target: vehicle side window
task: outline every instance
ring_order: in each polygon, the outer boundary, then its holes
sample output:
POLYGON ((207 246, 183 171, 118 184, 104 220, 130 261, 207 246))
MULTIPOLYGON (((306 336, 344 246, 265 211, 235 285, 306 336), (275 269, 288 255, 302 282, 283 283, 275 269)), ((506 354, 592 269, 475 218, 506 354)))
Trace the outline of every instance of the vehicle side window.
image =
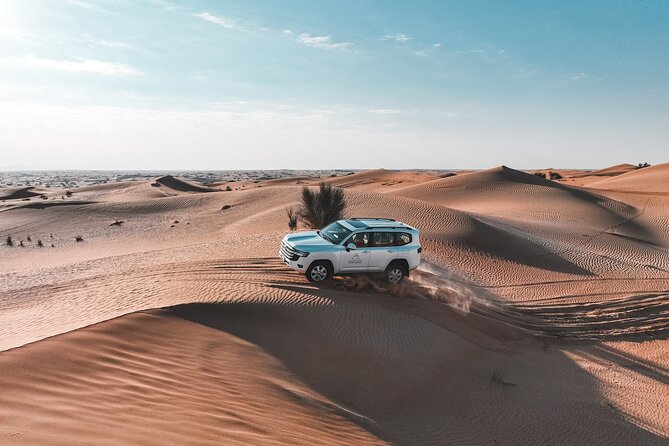
POLYGON ((394 233, 390 232, 374 232, 374 241, 373 246, 380 247, 394 246, 394 233))
POLYGON ((357 233, 353 234, 345 244, 346 245, 350 243, 354 243, 358 248, 367 247, 370 245, 370 233, 357 233))
POLYGON ((396 238, 396 246, 403 246, 408 244, 411 243, 412 239, 411 234, 405 233, 397 233, 395 234, 396 238))

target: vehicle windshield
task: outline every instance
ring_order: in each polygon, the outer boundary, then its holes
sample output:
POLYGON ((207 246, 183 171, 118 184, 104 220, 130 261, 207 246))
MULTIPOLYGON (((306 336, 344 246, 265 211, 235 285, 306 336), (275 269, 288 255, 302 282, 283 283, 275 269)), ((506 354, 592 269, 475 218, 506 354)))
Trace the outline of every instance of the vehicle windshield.
POLYGON ((339 244, 349 236, 352 232, 337 222, 334 222, 322 229, 319 233, 323 238, 329 241, 334 244, 339 244))

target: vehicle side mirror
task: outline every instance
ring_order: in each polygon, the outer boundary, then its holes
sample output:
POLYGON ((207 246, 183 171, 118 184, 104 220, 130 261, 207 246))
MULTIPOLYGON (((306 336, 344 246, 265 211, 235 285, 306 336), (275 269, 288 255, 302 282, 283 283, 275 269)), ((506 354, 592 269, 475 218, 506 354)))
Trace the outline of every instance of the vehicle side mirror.
POLYGON ((357 248, 357 247, 354 242, 353 244, 352 242, 346 245, 346 251, 348 252, 352 250, 356 250, 357 248))

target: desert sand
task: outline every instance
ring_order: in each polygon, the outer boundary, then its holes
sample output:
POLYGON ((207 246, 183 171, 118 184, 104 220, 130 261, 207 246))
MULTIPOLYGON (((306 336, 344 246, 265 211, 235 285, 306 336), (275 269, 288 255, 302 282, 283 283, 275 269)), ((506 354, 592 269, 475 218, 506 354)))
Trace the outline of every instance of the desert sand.
POLYGON ((365 278, 338 278, 316 287, 277 259, 278 243, 287 230, 285 208, 298 205, 301 188, 322 180, 306 173, 295 177, 216 177, 204 185, 182 175, 125 178, 117 173, 93 182, 78 178, 59 183, 46 177, 31 183, 4 180, 0 193, 0 400, 0 445, 263 445, 282 444, 517 445, 556 444, 587 445, 669 444, 669 163, 643 168, 625 164, 592 171, 554 169, 526 172, 503 166, 471 172, 415 172, 379 170, 321 176, 324 181, 345 188, 349 216, 384 216, 398 219, 421 229, 424 262, 403 285, 391 287, 365 278), (554 181, 535 174, 548 171, 561 174, 554 181))

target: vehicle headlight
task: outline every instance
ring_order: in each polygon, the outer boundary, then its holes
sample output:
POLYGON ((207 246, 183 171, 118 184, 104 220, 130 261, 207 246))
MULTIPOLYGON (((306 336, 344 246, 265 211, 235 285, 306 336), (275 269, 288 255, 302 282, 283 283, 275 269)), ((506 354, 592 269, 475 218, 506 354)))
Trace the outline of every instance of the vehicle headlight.
POLYGON ((296 254, 301 257, 307 257, 310 253, 305 251, 301 251, 301 250, 296 249, 294 250, 295 254, 296 254))

